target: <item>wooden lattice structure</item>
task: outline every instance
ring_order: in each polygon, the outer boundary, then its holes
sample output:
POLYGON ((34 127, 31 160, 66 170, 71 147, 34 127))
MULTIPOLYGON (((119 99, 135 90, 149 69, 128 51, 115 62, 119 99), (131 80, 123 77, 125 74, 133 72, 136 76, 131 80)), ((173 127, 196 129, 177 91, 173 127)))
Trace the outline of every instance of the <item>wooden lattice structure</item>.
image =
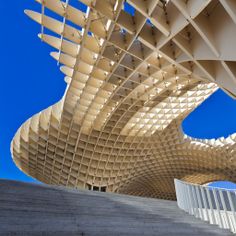
POLYGON ((17 132, 12 142, 12 153, 15 163, 22 171, 43 182, 50 184, 78 187, 169 199, 175 199, 173 178, 176 178, 200 184, 220 179, 236 181, 235 136, 231 136, 226 139, 210 140, 199 140, 184 135, 180 127, 183 119, 219 87, 232 97, 236 97, 236 54, 234 49, 236 40, 236 1, 232 0, 159 0, 84 0, 78 1, 72 0, 64 2, 59 0, 35 0, 42 4, 42 12, 25 11, 27 15, 41 25, 40 39, 58 50, 50 54, 62 65, 60 70, 66 75, 67 88, 63 97, 58 103, 37 114, 25 122, 17 132), (53 32, 53 36, 45 33, 46 29, 53 32), (51 12, 59 17, 53 18, 49 16, 51 12))

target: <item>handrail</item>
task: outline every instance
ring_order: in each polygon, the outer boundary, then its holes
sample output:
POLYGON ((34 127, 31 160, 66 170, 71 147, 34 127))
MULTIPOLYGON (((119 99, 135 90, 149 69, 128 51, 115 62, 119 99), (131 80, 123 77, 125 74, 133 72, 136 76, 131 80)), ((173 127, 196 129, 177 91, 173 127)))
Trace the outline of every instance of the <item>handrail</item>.
POLYGON ((231 232, 236 233, 236 190, 232 190, 214 187, 208 186, 204 186, 190 183, 175 179, 175 185, 177 201, 179 208, 192 215, 205 221, 207 221, 211 224, 219 225, 220 228, 229 229, 231 232))

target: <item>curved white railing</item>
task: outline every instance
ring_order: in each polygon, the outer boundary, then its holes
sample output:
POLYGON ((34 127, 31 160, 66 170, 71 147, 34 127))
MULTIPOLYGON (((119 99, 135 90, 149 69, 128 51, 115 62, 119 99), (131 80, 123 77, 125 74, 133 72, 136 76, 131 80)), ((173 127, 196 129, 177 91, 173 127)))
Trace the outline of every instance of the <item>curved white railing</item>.
POLYGON ((236 190, 231 190, 206 186, 192 184, 175 179, 175 186, 178 206, 183 210, 194 216, 210 223, 211 224, 219 225, 220 228, 228 229, 235 233, 236 233, 236 190))

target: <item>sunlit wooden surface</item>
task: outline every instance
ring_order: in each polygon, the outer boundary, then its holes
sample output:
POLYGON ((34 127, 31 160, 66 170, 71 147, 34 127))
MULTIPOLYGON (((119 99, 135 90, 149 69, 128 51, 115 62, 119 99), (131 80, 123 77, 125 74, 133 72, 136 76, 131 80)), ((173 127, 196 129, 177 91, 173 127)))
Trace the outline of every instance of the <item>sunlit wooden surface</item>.
POLYGON ((41 25, 39 38, 56 49, 50 54, 61 65, 60 69, 65 75, 67 88, 62 99, 56 104, 30 118, 18 130, 12 142, 11 149, 14 161, 21 170, 33 177, 48 184, 101 189, 105 187, 107 191, 171 199, 175 199, 174 178, 200 184, 216 180, 225 180, 236 181, 235 135, 217 140, 200 140, 185 136, 181 129, 181 121, 219 87, 232 97, 236 97, 236 55, 235 51, 236 33, 236 0, 175 0, 169 1, 147 0, 130 0, 126 2, 121 0, 81 0, 88 7, 86 13, 78 9, 78 1, 71 0, 63 2, 59 0, 36 0, 42 7, 42 13, 29 10, 24 11, 28 16, 41 25))

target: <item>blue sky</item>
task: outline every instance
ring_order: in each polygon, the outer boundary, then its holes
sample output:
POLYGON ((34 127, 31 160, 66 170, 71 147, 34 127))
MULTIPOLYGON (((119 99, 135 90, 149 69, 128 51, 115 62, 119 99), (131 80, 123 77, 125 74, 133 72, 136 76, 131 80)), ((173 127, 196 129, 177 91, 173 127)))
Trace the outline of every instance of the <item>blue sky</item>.
MULTIPOLYGON (((22 1, 2 1, 0 5, 0 22, 6 22, 1 24, 1 30, 2 34, 0 38, 1 52, 0 60, 1 64, 0 108, 1 113, 0 120, 0 178, 15 179, 25 181, 35 181, 20 171, 13 163, 10 153, 10 142, 18 128, 24 121, 36 113, 44 109, 58 101, 63 95, 65 88, 64 76, 59 70, 55 60, 48 55, 53 49, 40 41, 37 35, 40 31, 40 26, 28 18, 24 13, 24 9, 30 9, 40 11, 40 5, 33 1, 20 0, 22 1)), ((214 94, 190 115, 183 123, 183 128, 186 133, 191 136, 201 138, 214 138, 223 136, 226 137, 230 134, 236 132, 236 101, 232 99, 219 90, 214 94)), ((227 186, 224 184, 220 186, 227 186)))

